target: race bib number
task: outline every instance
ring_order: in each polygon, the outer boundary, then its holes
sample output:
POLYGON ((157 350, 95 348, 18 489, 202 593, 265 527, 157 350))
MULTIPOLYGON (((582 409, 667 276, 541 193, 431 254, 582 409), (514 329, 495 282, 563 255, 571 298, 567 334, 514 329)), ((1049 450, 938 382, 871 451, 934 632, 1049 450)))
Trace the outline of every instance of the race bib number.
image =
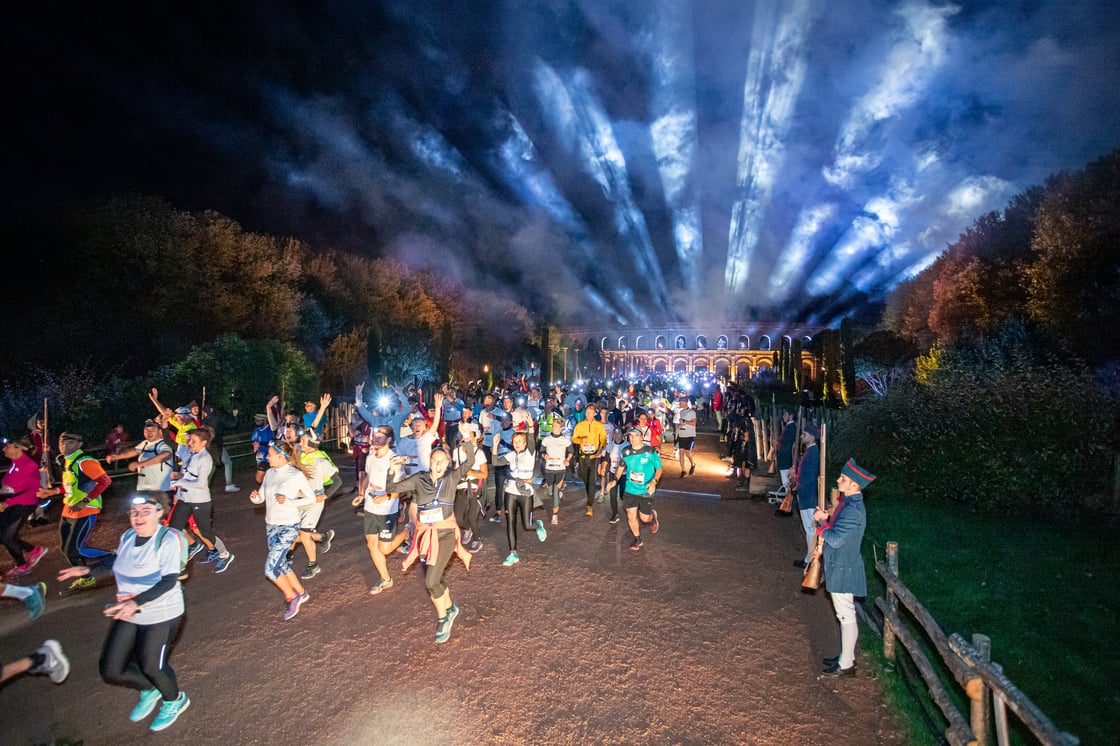
POLYGON ((555 457, 548 456, 546 459, 546 467, 551 470, 559 470, 563 468, 563 458, 559 457, 555 457))
POLYGON ((641 486, 646 483, 646 476, 644 472, 630 472, 627 476, 628 480, 631 484, 641 486))
POLYGON ((598 450, 594 444, 586 444, 586 443, 581 446, 581 451, 585 454, 593 454, 598 450))
POLYGON ((443 519, 443 512, 441 507, 437 506, 433 507, 428 507, 420 508, 418 512, 419 518, 422 523, 429 524, 435 524, 441 522, 443 519))

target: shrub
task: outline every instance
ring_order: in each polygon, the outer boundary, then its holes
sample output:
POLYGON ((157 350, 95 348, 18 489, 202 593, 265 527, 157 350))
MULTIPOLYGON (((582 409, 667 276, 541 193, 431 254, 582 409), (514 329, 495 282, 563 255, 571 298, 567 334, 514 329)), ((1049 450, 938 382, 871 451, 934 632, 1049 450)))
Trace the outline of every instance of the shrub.
POLYGON ((948 498, 973 507, 986 509, 1041 504, 1061 509, 1072 504, 1071 499, 1103 489, 1109 476, 1110 462, 1106 439, 1116 410, 1089 370, 1061 359, 1049 342, 1015 321, 991 337, 944 346, 925 358, 932 364, 918 366, 923 376, 897 384, 884 397, 865 401, 844 413, 835 427, 830 451, 836 456, 857 454, 872 469, 897 471, 913 494, 936 500, 948 498))

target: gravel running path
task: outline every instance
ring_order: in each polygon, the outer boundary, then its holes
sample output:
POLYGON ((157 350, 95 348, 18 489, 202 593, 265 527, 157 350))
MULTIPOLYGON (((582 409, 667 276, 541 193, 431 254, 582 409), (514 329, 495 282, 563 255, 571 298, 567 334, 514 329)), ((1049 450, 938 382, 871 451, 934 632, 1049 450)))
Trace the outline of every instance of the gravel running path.
MULTIPOLYGON (((395 586, 377 597, 366 593, 374 577, 357 517, 342 494, 330 503, 322 524, 339 532, 331 552, 319 558, 324 572, 306 584, 312 598, 293 621, 281 621, 282 596, 262 575, 265 546, 263 510, 248 503, 251 472, 239 470, 240 494, 216 493, 216 529, 238 557, 226 574, 214 576, 209 566, 192 564, 192 578, 185 583, 188 615, 171 660, 193 705, 165 734, 149 734, 147 725, 127 721, 137 694, 101 683, 96 664, 106 624, 98 612, 112 599, 111 585, 59 599, 54 574, 62 567, 55 525, 25 532, 29 541, 52 547, 27 583, 46 580, 51 589, 45 616, 32 626, 17 601, 0 604, 0 657, 10 661, 51 636, 61 641, 74 666, 69 681, 57 687, 41 676, 13 680, 0 693, 0 744, 45 743, 64 738, 95 744, 143 742, 249 744, 768 744, 902 744, 898 725, 868 673, 837 681, 818 681, 819 660, 839 650, 838 630, 826 593, 803 594, 793 561, 804 549, 796 519, 777 519, 766 501, 737 499, 724 464, 715 457, 716 435, 700 433, 697 474, 681 479, 670 461, 655 502, 663 527, 638 553, 629 551, 626 524, 608 525, 608 505, 596 505, 594 518, 584 517, 580 488, 570 488, 544 544, 531 534, 522 538, 520 564, 501 567, 506 552, 504 526, 488 525, 470 573, 455 559, 446 576, 461 612, 448 644, 434 645, 434 614, 422 582, 422 567, 401 573, 399 555, 389 560, 395 586)), ((120 480, 92 544, 112 547, 124 526, 125 479, 120 480)), ((774 485, 755 478, 756 493, 774 485)), ((305 566, 301 549, 294 567, 305 566)))

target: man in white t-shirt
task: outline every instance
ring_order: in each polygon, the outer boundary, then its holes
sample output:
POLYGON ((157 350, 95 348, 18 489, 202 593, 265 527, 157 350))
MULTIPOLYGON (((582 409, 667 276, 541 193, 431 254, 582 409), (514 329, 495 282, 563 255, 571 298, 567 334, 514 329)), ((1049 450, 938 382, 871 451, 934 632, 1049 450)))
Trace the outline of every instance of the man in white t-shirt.
POLYGON ((678 417, 676 446, 679 450, 680 476, 681 478, 694 473, 695 465, 692 455, 696 434, 697 414, 688 398, 684 398, 681 402, 681 407, 678 417), (689 465, 686 470, 686 460, 689 465))
POLYGON ((355 507, 363 504, 364 530, 368 552, 379 576, 377 583, 371 588, 370 593, 375 595, 393 586, 393 582, 388 571, 386 557, 408 540, 408 531, 396 532, 400 504, 398 494, 387 489, 394 481, 394 474, 401 468, 400 459, 392 448, 394 435, 392 426, 380 425, 374 428, 371 434, 371 448, 366 460, 366 472, 359 486, 359 493, 352 503, 355 507))

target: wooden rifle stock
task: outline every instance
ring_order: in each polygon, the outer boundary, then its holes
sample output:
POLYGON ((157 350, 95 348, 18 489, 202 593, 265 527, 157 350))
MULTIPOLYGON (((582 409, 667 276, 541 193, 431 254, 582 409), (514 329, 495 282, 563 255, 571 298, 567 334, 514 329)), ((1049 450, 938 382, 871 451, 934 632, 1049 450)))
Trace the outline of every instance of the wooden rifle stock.
MULTIPOLYGON (((819 534, 816 539, 813 558, 806 568, 802 584, 803 588, 814 590, 818 589, 821 583, 823 540, 819 534)), ((820 467, 817 486, 818 498, 818 509, 825 511, 825 492, 826 478, 825 474, 827 437, 826 424, 822 421, 820 428, 821 434, 819 447, 820 455, 820 467)))

